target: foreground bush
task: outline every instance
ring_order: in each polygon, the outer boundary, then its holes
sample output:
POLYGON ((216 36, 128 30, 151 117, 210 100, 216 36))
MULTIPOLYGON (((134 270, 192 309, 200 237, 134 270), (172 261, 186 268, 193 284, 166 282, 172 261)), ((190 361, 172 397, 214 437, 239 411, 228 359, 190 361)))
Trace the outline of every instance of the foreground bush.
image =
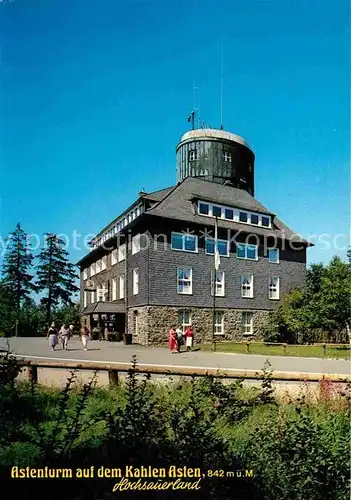
POLYGON ((128 498, 162 498, 173 499, 192 498, 293 500, 312 499, 345 500, 349 498, 349 402, 347 393, 334 393, 325 383, 321 388, 321 397, 318 405, 304 398, 279 404, 275 403, 269 371, 264 371, 261 389, 244 390, 241 382, 225 385, 211 377, 182 382, 156 383, 136 373, 134 362, 125 383, 114 389, 95 388, 95 378, 78 390, 74 387, 75 373, 71 375, 64 390, 60 391, 14 381, 19 369, 16 360, 7 355, 0 364, 0 462, 1 484, 10 486, 12 498, 33 499, 41 496, 52 499, 90 499, 105 500, 124 496, 128 498), (199 467, 206 475, 208 470, 223 470, 223 477, 202 478, 199 491, 117 492, 111 491, 117 479, 78 479, 74 480, 10 479, 11 467, 89 468, 93 465, 97 469, 102 466, 124 469, 126 465, 164 467, 172 465, 199 467), (227 471, 240 473, 241 477, 225 477, 227 471), (253 471, 253 477, 245 477, 245 470, 253 471))

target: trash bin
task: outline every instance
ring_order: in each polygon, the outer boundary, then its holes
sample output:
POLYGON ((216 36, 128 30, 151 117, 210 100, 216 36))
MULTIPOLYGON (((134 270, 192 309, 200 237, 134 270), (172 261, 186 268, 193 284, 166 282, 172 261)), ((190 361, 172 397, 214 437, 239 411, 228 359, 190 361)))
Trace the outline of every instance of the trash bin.
POLYGON ((128 334, 124 333, 123 336, 123 341, 125 345, 129 345, 132 344, 132 334, 128 334))

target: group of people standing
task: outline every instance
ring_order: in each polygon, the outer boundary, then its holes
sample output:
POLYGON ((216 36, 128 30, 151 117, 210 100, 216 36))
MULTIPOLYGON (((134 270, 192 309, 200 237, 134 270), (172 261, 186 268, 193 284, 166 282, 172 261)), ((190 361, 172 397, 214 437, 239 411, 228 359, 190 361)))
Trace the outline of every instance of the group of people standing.
MULTIPOLYGON (((60 341, 63 350, 67 350, 68 346, 68 342, 74 333, 74 326, 72 325, 63 324, 59 331, 56 327, 56 325, 54 321, 48 330, 47 337, 49 340, 49 346, 53 352, 60 341)), ((88 342, 90 338, 90 332, 87 327, 84 326, 81 331, 81 337, 83 345, 85 351, 87 350, 88 342)))
POLYGON ((193 345, 194 338, 194 334, 192 326, 190 325, 186 328, 184 332, 181 324, 177 326, 173 325, 170 330, 169 333, 168 345, 172 353, 179 353, 184 342, 187 349, 185 350, 190 351, 193 345))
MULTIPOLYGON (((173 325, 169 331, 168 344, 172 353, 180 353, 182 344, 185 344, 187 351, 190 351, 193 345, 194 335, 192 325, 189 325, 184 332, 181 324, 177 326, 173 325)), ((62 350, 68 350, 68 343, 74 334, 74 326, 72 325, 63 324, 60 329, 57 328, 55 322, 53 322, 48 330, 47 337, 49 340, 49 345, 52 351, 55 351, 56 346, 61 342, 62 350)), ((88 346, 88 342, 91 337, 89 329, 84 325, 81 330, 81 338, 84 350, 87 351, 88 346)))

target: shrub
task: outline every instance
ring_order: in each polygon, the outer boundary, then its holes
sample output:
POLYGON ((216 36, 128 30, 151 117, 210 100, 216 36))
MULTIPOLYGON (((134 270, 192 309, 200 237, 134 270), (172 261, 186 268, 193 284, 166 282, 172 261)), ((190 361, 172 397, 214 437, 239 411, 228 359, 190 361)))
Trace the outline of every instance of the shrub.
MULTIPOLYGON (((302 397, 298 402, 279 404, 275 402, 270 365, 264 366, 261 389, 246 390, 240 380, 226 385, 212 377, 157 383, 138 373, 135 357, 125 382, 114 388, 99 388, 95 387, 96 373, 86 385, 76 388, 76 372, 72 372, 64 389, 60 391, 26 383, 15 382, 20 366, 15 358, 8 356, 0 364, 0 478, 4 486, 11 485, 12 497, 30 500, 38 497, 38 483, 34 481, 8 481, 10 466, 84 468, 105 466, 117 468, 125 465, 167 467, 171 465, 200 467, 204 473, 209 469, 228 471, 254 470, 254 477, 233 479, 216 477, 201 479, 201 490, 196 494, 169 490, 166 497, 159 491, 156 498, 178 499, 183 498, 244 499, 283 500, 313 498, 320 500, 343 500, 348 498, 349 443, 349 395, 328 397, 329 387, 322 389, 320 405, 313 404, 302 397), (334 404, 338 397, 342 404, 334 404)), ((40 481, 40 495, 55 500, 67 495, 74 500, 107 500, 117 497, 112 491, 115 480, 87 480, 81 481, 40 481)), ((131 493, 128 498, 155 498, 142 492, 131 493)))

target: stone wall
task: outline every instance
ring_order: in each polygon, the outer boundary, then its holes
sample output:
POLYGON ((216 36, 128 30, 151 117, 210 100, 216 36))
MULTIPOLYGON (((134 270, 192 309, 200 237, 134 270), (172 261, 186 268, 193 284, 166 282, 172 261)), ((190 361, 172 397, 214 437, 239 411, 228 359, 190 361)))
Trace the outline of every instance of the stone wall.
MULTIPOLYGON (((144 307, 130 308, 128 314, 128 326, 129 332, 133 334, 133 343, 145 345, 166 343, 168 339, 168 333, 171 326, 178 324, 178 313, 185 308, 161 306, 142 306, 144 307), (137 322, 137 332, 135 332, 135 314, 138 317, 137 322)), ((216 335, 216 341, 241 341, 250 339, 255 340, 262 340, 263 336, 263 327, 270 312, 262 310, 253 310, 221 309, 224 313, 224 335, 216 335), (242 312, 253 312, 253 335, 244 335, 242 332, 242 312)), ((212 320, 213 310, 210 308, 187 308, 191 316, 191 322, 193 326, 195 335, 195 342, 212 342, 212 320)))
POLYGON ((128 333, 131 333, 133 336, 133 343, 135 343, 147 346, 150 342, 149 337, 149 312, 150 306, 145 306, 143 307, 137 307, 129 308, 128 313, 128 333))

